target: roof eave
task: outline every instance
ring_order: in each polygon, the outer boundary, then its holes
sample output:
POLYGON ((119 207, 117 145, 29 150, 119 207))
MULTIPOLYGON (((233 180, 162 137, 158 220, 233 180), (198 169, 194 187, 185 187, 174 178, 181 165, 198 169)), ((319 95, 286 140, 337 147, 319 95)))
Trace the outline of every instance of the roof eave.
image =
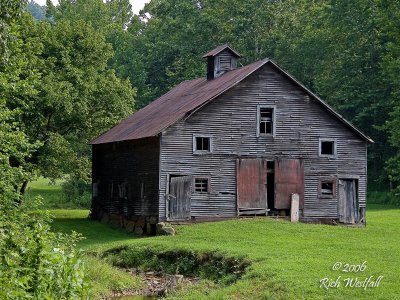
POLYGON ((235 50, 228 45, 230 44, 225 44, 220 46, 219 46, 205 54, 201 57, 206 58, 211 56, 213 57, 217 55, 221 52, 227 49, 233 53, 237 58, 241 58, 242 56, 235 50), (222 48, 217 51, 214 51, 219 48, 222 48))

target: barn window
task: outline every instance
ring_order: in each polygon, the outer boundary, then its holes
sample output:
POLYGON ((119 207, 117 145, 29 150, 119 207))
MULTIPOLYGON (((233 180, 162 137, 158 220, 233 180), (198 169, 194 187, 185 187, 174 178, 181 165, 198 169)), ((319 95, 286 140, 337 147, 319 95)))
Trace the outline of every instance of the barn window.
POLYGON ((264 135, 274 135, 275 131, 275 111, 274 107, 272 107, 258 106, 258 112, 257 121, 258 125, 257 130, 257 136, 264 135))
POLYGON ((335 140, 329 139, 320 139, 319 144, 319 155, 322 156, 336 156, 336 145, 335 140))
POLYGON ((194 136, 193 139, 193 152, 196 153, 208 153, 212 151, 211 138, 210 136, 194 136))
POLYGON ((194 182, 195 192, 198 193, 208 193, 209 191, 209 179, 207 178, 195 178, 194 182))
POLYGON ((319 187, 319 197, 322 198, 333 198, 336 192, 335 181, 336 180, 330 179, 323 179, 325 180, 320 180, 319 187))

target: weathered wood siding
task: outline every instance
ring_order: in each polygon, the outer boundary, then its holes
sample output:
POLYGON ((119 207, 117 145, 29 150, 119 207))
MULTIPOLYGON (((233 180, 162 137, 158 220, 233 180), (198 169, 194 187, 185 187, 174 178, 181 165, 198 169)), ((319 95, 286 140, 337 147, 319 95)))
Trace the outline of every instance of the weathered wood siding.
POLYGON ((163 220, 166 216, 165 197, 168 173, 210 177, 211 190, 209 194, 192 194, 191 217, 236 216, 236 158, 241 157, 261 157, 271 160, 282 158, 297 158, 303 160, 304 172, 304 205, 303 218, 338 218, 338 201, 337 192, 331 199, 319 198, 318 194, 319 180, 329 178, 355 178, 359 180, 358 191, 360 207, 365 207, 366 178, 366 144, 363 140, 298 87, 272 66, 267 64, 233 88, 196 112, 189 118, 178 122, 164 131, 161 140, 160 189, 160 206, 159 215, 163 220), (275 107, 276 129, 275 136, 257 136, 257 105, 269 105, 275 107), (194 134, 211 135, 213 153, 201 155, 193 154, 192 140, 194 134), (331 138, 337 141, 337 154, 336 158, 319 157, 319 138, 331 138))
POLYGON ((214 60, 215 68, 214 66, 215 72, 214 77, 216 77, 220 76, 220 74, 225 72, 236 68, 236 58, 229 51, 225 50, 215 56, 214 60))
POLYGON ((139 140, 93 145, 93 167, 92 169, 93 183, 97 185, 98 193, 93 197, 92 210, 101 209, 108 213, 131 216, 145 216, 158 215, 159 165, 159 137, 154 138, 148 138, 139 140), (124 185, 126 197, 120 198, 120 190, 124 185))

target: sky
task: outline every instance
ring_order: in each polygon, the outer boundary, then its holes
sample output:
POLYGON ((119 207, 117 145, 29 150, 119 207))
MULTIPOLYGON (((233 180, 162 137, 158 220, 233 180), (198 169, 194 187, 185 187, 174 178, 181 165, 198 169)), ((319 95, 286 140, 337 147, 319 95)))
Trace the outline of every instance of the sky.
MULTIPOLYGON (((132 6, 132 10, 134 14, 138 14, 141 8, 142 9, 144 7, 145 3, 147 3, 151 0, 130 0, 130 2, 132 6)), ((37 3, 41 5, 45 5, 46 4, 46 0, 33 0, 37 3)), ((52 0, 53 3, 56 4, 58 3, 58 0, 52 0)))

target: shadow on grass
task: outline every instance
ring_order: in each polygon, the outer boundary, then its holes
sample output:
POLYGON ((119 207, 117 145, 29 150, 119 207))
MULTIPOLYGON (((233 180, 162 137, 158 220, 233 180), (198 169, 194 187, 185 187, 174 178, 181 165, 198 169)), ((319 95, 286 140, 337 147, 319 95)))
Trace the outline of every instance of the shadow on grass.
POLYGON ((73 231, 80 233, 85 239, 79 242, 78 246, 85 248, 89 248, 93 246, 117 242, 126 241, 139 238, 138 237, 118 229, 114 229, 107 225, 101 223, 97 221, 89 220, 88 215, 89 211, 85 210, 52 210, 50 212, 54 219, 52 225, 53 230, 66 233, 70 233, 73 231))

